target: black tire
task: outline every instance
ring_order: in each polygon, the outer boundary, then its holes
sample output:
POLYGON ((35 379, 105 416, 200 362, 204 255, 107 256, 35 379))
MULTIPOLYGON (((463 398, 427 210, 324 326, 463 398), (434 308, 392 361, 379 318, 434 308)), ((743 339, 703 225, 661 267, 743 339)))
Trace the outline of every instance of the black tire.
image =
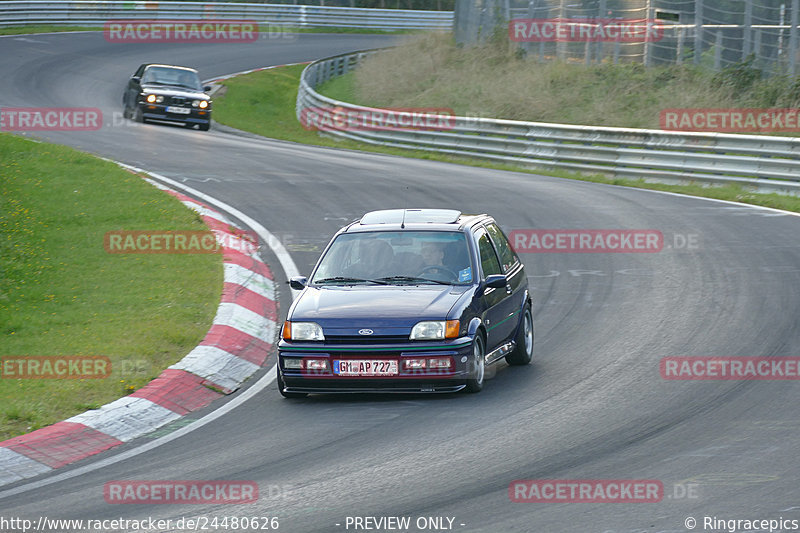
POLYGON ((127 119, 131 118, 131 114, 128 106, 125 103, 123 110, 123 118, 127 119))
POLYGON ((137 105, 134 110, 133 115, 133 120, 136 122, 140 123, 144 123, 144 119, 142 111, 140 106, 137 105))
POLYGON ((530 364, 533 358, 534 332, 534 328, 531 310, 530 306, 526 306, 515 340, 515 349, 505 357, 508 364, 514 366, 520 366, 530 364))
POLYGON ((276 364, 277 383, 278 389, 282 396, 293 399, 300 398, 304 398, 308 396, 308 393, 285 392, 284 389, 285 384, 284 384, 281 373, 277 365, 276 364))
POLYGON ((206 123, 208 124, 199 124, 199 126, 198 126, 201 131, 208 131, 210 127, 210 123, 206 123))
POLYGON ((469 393, 475 393, 480 392, 483 388, 485 380, 485 355, 484 342, 480 333, 477 333, 473 342, 473 361, 470 363, 474 365, 474 378, 467 379, 465 391, 469 393))

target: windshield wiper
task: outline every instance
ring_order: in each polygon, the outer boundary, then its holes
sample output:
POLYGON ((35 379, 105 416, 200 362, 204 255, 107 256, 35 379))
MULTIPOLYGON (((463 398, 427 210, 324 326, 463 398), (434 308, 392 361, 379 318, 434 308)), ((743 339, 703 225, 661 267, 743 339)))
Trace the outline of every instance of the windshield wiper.
POLYGON ((321 284, 337 282, 346 283, 373 283, 383 285, 388 285, 388 282, 380 280, 370 279, 355 278, 351 277, 338 276, 325 278, 319 280, 315 280, 314 283, 321 284))
POLYGON ((389 282, 394 281, 415 282, 419 282, 434 283, 444 285, 451 285, 451 283, 449 282, 426 278, 417 277, 409 276, 391 276, 379 278, 380 281, 384 281, 389 282))

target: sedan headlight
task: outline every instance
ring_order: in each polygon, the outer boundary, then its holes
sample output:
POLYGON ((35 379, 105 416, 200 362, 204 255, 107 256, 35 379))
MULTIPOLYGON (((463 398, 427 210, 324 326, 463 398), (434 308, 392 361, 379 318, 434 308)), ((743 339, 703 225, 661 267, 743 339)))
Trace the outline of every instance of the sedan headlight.
POLYGON ((147 102, 151 103, 155 103, 156 101, 156 96, 155 94, 151 94, 146 97, 147 102))
POLYGON ((312 322, 294 322, 286 321, 284 324, 282 336, 284 340, 307 341, 323 341, 324 337, 323 330, 319 324, 312 322))
POLYGON ((198 104, 201 109, 204 109, 208 107, 208 101, 204 100, 200 100, 198 104))
POLYGON ((459 320, 449 320, 447 321, 423 321, 416 324, 412 329, 410 336, 410 340, 442 340, 446 338, 457 338, 459 334, 459 320))

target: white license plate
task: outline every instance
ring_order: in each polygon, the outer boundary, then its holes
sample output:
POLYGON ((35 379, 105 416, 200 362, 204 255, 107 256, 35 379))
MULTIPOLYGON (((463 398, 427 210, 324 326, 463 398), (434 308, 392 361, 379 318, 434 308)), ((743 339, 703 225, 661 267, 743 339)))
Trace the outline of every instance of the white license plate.
POLYGON ((343 376, 392 376, 398 374, 398 360, 334 360, 333 370, 335 374, 343 376))
POLYGON ((192 109, 186 108, 173 106, 169 106, 166 110, 171 113, 178 114, 190 114, 191 110, 192 109))

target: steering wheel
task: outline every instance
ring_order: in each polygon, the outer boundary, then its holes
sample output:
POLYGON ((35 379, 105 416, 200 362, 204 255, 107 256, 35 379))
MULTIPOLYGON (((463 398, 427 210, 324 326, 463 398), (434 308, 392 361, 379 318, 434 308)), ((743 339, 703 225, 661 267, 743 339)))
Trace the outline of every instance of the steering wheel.
POLYGON ((420 276, 433 271, 439 272, 443 272, 450 275, 451 279, 456 279, 457 277, 456 273, 447 267, 440 265, 429 265, 422 268, 420 272, 420 276))

